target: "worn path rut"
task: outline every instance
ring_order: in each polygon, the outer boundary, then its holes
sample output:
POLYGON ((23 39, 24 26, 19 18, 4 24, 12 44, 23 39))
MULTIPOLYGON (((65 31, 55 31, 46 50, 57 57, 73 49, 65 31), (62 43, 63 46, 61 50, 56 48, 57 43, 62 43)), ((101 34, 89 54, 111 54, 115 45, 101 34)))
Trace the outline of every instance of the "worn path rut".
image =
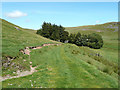
MULTIPOLYGON (((19 75, 15 76, 12 76, 8 75, 4 77, 1 77, 0 75, 0 82, 8 79, 17 78, 29 75, 34 74, 32 73, 37 72, 36 68, 38 67, 32 67, 32 65, 30 65, 30 69, 32 70, 28 71, 18 72, 17 74, 19 75)), ((37 46, 33 47, 27 47, 23 50, 21 50, 19 51, 25 54, 30 55, 30 51, 31 53, 30 49, 39 49, 45 46, 58 45, 56 46, 61 45, 63 44, 44 44, 41 46, 39 46, 35 47, 37 46)))

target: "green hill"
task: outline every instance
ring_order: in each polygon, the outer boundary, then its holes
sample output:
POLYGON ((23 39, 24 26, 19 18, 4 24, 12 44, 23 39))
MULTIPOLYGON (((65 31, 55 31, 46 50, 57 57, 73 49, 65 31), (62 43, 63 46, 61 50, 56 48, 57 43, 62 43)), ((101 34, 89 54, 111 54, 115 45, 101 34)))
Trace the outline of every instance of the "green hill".
POLYGON ((108 23, 101 24, 91 25, 84 26, 72 27, 66 27, 66 30, 70 32, 71 33, 75 33, 80 31, 83 32, 87 32, 88 34, 88 31, 95 32, 102 32, 100 33, 105 32, 109 32, 109 31, 113 32, 117 32, 118 30, 118 22, 110 22, 108 23))
POLYGON ((83 34, 96 33, 100 34, 102 37, 104 41, 104 45, 103 48, 102 48, 98 50, 93 50, 96 51, 97 51, 104 55, 106 58, 106 59, 110 60, 114 62, 118 62, 118 48, 119 50, 118 45, 119 40, 118 35, 118 23, 116 22, 110 22, 108 23, 97 25, 90 25, 86 26, 74 27, 70 27, 66 28, 66 32, 67 31, 70 33, 75 33, 79 32, 83 34))
POLYGON ((2 42, 3 56, 8 56, 6 55, 11 56, 16 56, 18 54, 19 50, 25 48, 27 46, 39 46, 45 43, 58 43, 54 41, 48 39, 35 34, 33 30, 25 29, 22 28, 18 26, 4 20, 2 20, 2 42), (17 27, 21 30, 18 30, 14 27, 17 27))
POLYGON ((53 41, 46 38, 40 36, 34 33, 36 32, 34 30, 24 29, 7 21, 5 20, 1 20, 2 22, 1 21, 2 25, 2 54, 3 62, 9 62, 6 57, 17 57, 16 60, 13 61, 12 60, 10 65, 6 65, 7 68, 3 68, 3 76, 7 75, 8 74, 15 75, 12 73, 18 69, 18 68, 13 68, 16 66, 17 66, 21 67, 19 69, 22 70, 29 70, 30 68, 29 69, 29 65, 26 61, 26 63, 24 63, 20 60, 24 58, 24 60, 27 56, 24 55, 24 56, 20 54, 19 50, 22 49, 23 49, 28 46, 40 46, 45 43, 59 43, 54 41, 53 41), (15 66, 12 66, 11 67, 12 62, 14 64, 15 62, 15 66), (16 29, 17 26, 19 30, 16 29))
MULTIPOLYGON (((19 52, 20 49, 24 49, 27 46, 40 46, 45 43, 60 43, 45 38, 38 35, 33 31, 31 30, 26 30, 20 27, 19 26, 20 30, 15 29, 15 25, 3 20, 2 25, 3 29, 2 36, 2 44, 3 48, 2 55, 5 60, 5 56, 17 57, 9 63, 11 63, 7 68, 3 68, 3 76, 9 75, 13 76, 16 75, 17 69, 20 69, 21 71, 30 70, 30 63, 28 62, 32 62, 32 66, 35 67, 36 65, 37 69, 36 67, 37 72, 35 72, 31 75, 26 76, 18 78, 9 79, 2 82, 3 89, 4 88, 116 88, 118 87, 117 62, 118 64, 117 51, 117 42, 116 42, 118 38, 116 37, 117 33, 118 32, 114 32, 115 34, 116 35, 112 35, 112 31, 107 34, 107 35, 99 33, 103 35, 104 43, 105 43, 103 48, 99 49, 93 49, 86 47, 79 47, 73 44, 63 44, 58 46, 56 45, 48 46, 42 47, 44 48, 34 50, 33 48, 30 53, 30 57, 19 52), (21 68, 14 68, 17 66, 11 66, 13 63, 21 68), (26 61, 23 60, 25 59, 26 61), (14 74, 12 73, 15 72, 14 74)), ((71 31, 76 32, 78 32, 70 28, 65 29, 71 33, 71 31)), ((81 33, 87 33, 87 31, 83 32, 81 33)))

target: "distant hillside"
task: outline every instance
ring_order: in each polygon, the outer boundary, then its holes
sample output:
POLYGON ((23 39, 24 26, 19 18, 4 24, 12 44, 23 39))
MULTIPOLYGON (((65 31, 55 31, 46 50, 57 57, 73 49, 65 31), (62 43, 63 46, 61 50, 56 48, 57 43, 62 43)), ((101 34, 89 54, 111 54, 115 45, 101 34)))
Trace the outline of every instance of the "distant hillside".
POLYGON ((101 24, 91 25, 84 26, 72 27, 66 27, 66 31, 69 31, 71 33, 75 33, 79 31, 83 32, 81 31, 85 32, 86 31, 99 32, 103 32, 110 31, 117 32, 118 30, 118 22, 110 22, 108 23, 101 24))

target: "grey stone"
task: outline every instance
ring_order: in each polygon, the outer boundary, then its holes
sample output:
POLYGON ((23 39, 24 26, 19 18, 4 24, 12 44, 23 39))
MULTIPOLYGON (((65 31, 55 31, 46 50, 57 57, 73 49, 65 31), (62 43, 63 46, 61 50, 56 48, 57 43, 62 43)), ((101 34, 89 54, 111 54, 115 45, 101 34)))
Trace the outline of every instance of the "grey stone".
POLYGON ((14 27, 18 30, 21 30, 17 27, 14 27))
POLYGON ((8 63, 5 63, 4 62, 3 67, 7 68, 8 67, 8 63))

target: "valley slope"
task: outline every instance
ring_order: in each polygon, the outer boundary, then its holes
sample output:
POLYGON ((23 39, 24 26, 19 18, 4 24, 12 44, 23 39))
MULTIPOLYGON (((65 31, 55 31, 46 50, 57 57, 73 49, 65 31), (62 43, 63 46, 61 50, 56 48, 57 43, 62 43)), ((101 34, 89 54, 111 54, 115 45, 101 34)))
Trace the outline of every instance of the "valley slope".
MULTIPOLYGON (((112 30, 108 31, 107 32, 107 28, 106 31, 100 32, 85 30, 69 28, 65 29, 71 33, 81 32, 82 33, 89 33, 94 32, 98 33, 102 35, 104 40, 104 44, 103 48, 99 49, 93 49, 86 47, 79 47, 73 44, 65 43, 67 44, 58 45, 46 46, 40 49, 32 50, 31 49, 30 56, 30 57, 19 52, 20 49, 24 49, 25 47, 34 46, 40 46, 45 43, 61 43, 59 42, 53 41, 36 34, 33 30, 27 30, 20 27, 18 28, 21 30, 18 30, 14 27, 19 27, 15 25, 8 22, 4 20, 2 20, 2 54, 4 61, 8 61, 7 56, 16 57, 14 60, 10 61, 10 63, 7 67, 3 67, 3 76, 9 75, 13 76, 17 75, 17 71, 18 69, 22 72, 23 71, 30 70, 30 65, 31 65, 38 68, 36 68, 37 72, 35 72, 31 75, 26 76, 18 78, 9 79, 2 82, 3 89, 4 88, 117 88, 118 86, 117 64, 118 62, 118 45, 117 47, 118 42, 117 31, 113 32, 112 30), (16 66, 19 66, 19 68, 16 68, 16 66)), ((78 28, 80 27, 76 27, 74 28, 78 28)))

